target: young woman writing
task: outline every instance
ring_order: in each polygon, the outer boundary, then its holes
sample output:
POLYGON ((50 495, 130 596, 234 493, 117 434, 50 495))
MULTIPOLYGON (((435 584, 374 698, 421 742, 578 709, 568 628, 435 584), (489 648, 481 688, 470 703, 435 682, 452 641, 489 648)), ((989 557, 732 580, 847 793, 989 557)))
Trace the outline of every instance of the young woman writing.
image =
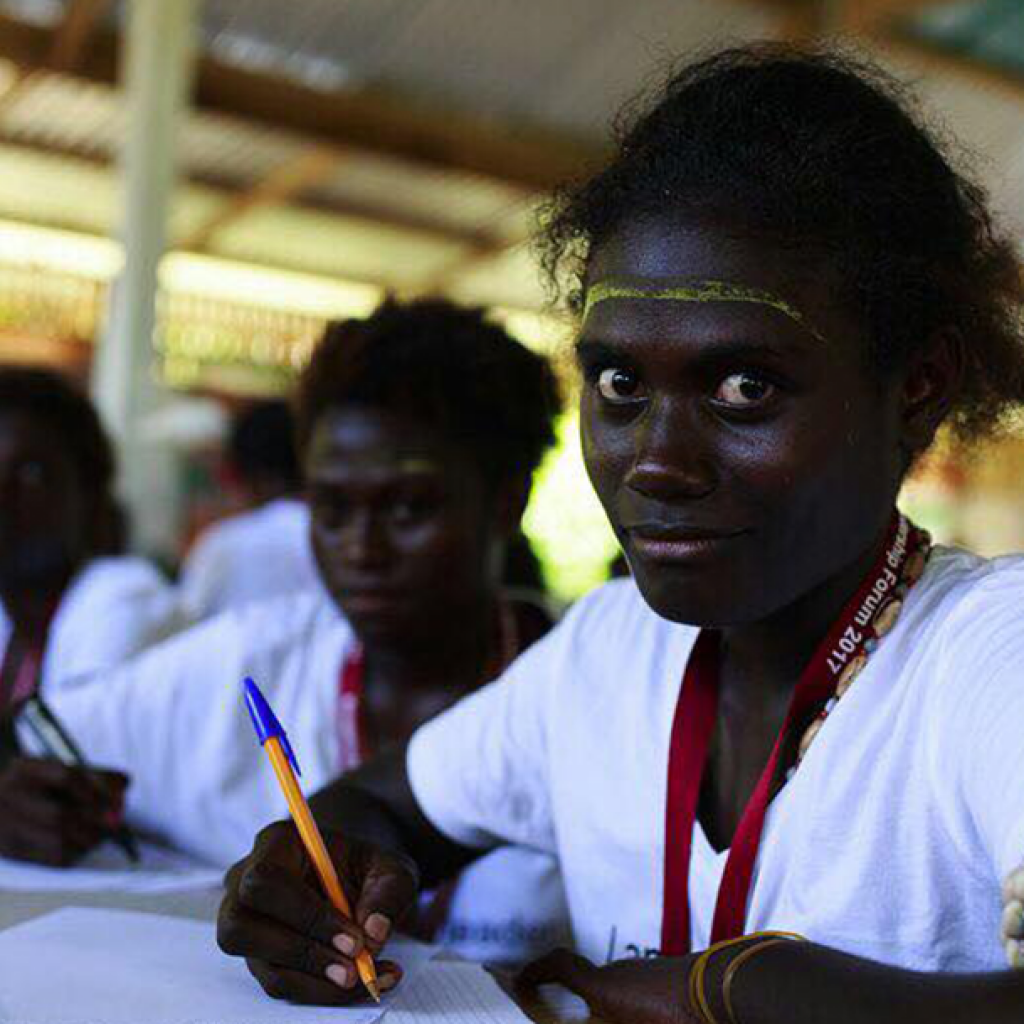
POLYGON ((578 950, 536 964, 526 979, 563 981, 609 1021, 874 1024, 1011 1024, 1024 1015, 1024 976, 1005 971, 1000 884, 1024 859, 1023 560, 990 561, 937 547, 895 509, 902 479, 944 422, 968 440, 986 435, 1024 396, 1020 274, 1013 247, 994 230, 977 187, 956 173, 881 75, 838 58, 757 47, 723 53, 682 70, 625 135, 609 167, 562 198, 548 227, 547 269, 568 273, 578 314, 583 446, 589 472, 635 577, 597 590, 498 681, 419 730, 407 749, 325 789, 314 802, 356 900, 356 924, 342 922, 297 878, 302 859, 289 828, 271 826, 232 873, 219 928, 224 949, 243 956, 269 992, 299 1000, 340 1002, 359 994, 344 949, 367 942, 374 952, 422 883, 443 878, 501 838, 554 851, 563 867, 578 950))

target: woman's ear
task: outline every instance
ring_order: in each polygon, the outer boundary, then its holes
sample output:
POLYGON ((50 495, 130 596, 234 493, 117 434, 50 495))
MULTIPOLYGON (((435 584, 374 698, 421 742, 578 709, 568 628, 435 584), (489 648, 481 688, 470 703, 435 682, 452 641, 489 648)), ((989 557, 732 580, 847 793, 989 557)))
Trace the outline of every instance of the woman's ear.
POLYGON ((959 331, 950 329, 938 332, 927 347, 911 359, 904 376, 903 389, 902 427, 904 447, 911 460, 930 446, 939 427, 946 418, 960 390, 966 355, 963 336, 959 331))

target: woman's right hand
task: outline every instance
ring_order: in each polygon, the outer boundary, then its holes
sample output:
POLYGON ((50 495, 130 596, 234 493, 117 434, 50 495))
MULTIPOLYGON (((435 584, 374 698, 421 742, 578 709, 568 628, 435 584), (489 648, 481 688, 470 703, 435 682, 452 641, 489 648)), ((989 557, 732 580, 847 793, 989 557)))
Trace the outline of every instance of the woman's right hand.
POLYGON ((364 947, 374 956, 381 991, 395 987, 401 976, 399 965, 376 958, 397 924, 416 902, 418 884, 416 870, 408 860, 380 848, 326 831, 323 838, 353 908, 354 920, 348 920, 329 903, 292 821, 271 824, 258 835, 251 854, 228 872, 225 881, 227 891, 218 916, 218 942, 224 953, 245 958, 249 969, 269 996, 303 1004, 344 1005, 368 998, 355 967, 355 958, 364 947))
POLYGON ((18 756, 9 761, 0 772, 0 856, 56 867, 68 867, 109 836, 111 828, 120 823, 127 777, 120 773, 66 766, 54 760, 18 756))

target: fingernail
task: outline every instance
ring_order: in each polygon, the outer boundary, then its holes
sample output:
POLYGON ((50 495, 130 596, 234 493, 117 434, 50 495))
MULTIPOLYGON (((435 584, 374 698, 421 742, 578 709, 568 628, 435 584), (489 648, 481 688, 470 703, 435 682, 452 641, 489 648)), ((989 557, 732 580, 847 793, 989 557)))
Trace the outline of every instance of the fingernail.
POLYGON ((356 941, 348 934, 342 933, 335 936, 332 941, 335 947, 344 955, 351 956, 355 955, 357 947, 356 941))
POLYGON ((367 918, 364 928, 369 937, 379 943, 383 943, 387 937, 391 927, 391 923, 387 917, 379 913, 374 913, 367 918))
POLYGON ((330 964, 326 970, 326 975, 331 982, 342 988, 347 989, 352 987, 354 983, 354 973, 344 966, 339 964, 330 964))

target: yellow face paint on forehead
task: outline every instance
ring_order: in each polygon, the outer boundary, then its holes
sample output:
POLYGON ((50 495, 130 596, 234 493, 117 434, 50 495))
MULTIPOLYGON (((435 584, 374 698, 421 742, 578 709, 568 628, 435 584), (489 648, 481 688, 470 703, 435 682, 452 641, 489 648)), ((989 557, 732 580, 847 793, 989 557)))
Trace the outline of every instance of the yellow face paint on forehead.
POLYGON ((411 474, 427 474, 436 472, 438 468, 437 462, 423 458, 412 457, 403 459, 399 462, 397 467, 399 471, 411 474))
POLYGON ((583 312, 584 319, 597 304, 612 299, 631 299, 673 301, 696 303, 723 302, 739 302, 763 305, 777 310, 802 326, 818 340, 824 342, 825 338, 797 308, 778 295, 766 290, 724 281, 710 280, 699 280, 686 285, 666 286, 639 286, 611 281, 599 281, 588 289, 583 312))

